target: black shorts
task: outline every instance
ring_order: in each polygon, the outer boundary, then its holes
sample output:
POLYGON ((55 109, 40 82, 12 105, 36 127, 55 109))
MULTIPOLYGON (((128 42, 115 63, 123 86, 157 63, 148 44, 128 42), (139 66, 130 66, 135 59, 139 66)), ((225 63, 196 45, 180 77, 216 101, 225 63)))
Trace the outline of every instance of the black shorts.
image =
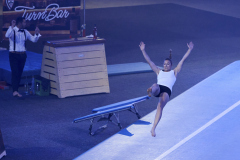
POLYGON ((169 96, 169 99, 171 95, 171 91, 168 87, 161 85, 159 85, 160 91, 160 93, 156 96, 154 97, 160 97, 161 93, 162 93, 166 92, 169 96))

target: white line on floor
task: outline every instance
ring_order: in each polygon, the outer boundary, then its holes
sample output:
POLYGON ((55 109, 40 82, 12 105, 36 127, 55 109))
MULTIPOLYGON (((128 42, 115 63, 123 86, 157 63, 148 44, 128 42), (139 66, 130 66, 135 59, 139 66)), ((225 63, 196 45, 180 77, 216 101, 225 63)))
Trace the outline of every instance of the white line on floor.
POLYGON ((155 160, 159 160, 165 157, 172 152, 182 145, 189 140, 195 136, 209 126, 218 120, 229 112, 235 108, 240 105, 240 100, 234 104, 230 107, 224 111, 208 122, 197 130, 185 138, 175 145, 165 152, 155 159, 155 160))

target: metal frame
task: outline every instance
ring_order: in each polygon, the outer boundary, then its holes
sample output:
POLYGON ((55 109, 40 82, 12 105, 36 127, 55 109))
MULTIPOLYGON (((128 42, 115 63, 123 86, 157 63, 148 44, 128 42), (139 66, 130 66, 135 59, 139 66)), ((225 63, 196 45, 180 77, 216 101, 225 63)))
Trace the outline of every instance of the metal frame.
MULTIPOLYGON (((113 123, 114 124, 120 128, 120 130, 122 129, 121 122, 120 124, 120 119, 119 112, 122 111, 123 110, 118 111, 111 113, 108 114, 108 117, 105 117, 103 114, 101 118, 99 118, 97 122, 103 121, 107 121, 107 123, 106 124, 101 126, 97 129, 94 131, 92 131, 94 122, 94 118, 90 119, 91 124, 90 125, 89 130, 89 134, 93 136, 94 135, 97 133, 101 132, 102 131, 107 128, 109 122, 113 123), (117 122, 116 122, 111 119, 114 116, 115 117, 117 122)), ((139 120, 141 117, 138 112, 138 108, 137 108, 136 104, 133 104, 131 108, 129 109, 124 109, 127 110, 135 114, 137 115, 135 116, 137 116, 139 120)))
POLYGON ((122 111, 127 110, 135 114, 139 120, 141 117, 138 112, 138 108, 136 104, 137 103, 150 99, 150 97, 146 96, 142 96, 144 97, 140 97, 124 101, 116 103, 109 105, 96 108, 91 111, 93 112, 92 114, 77 118, 73 120, 73 123, 76 123, 81 121, 88 120, 90 119, 90 123, 89 132, 90 135, 94 135, 98 132, 102 131, 106 128, 107 128, 109 122, 110 122, 116 125, 121 129, 122 129, 122 127, 120 123, 120 119, 119 112, 122 111), (107 123, 97 129, 98 130, 92 131, 93 129, 94 120, 95 118, 99 118, 97 122, 103 121, 107 121, 107 123), (114 116, 116 118, 116 122, 111 119, 114 116), (104 115, 108 115, 107 117, 104 115))

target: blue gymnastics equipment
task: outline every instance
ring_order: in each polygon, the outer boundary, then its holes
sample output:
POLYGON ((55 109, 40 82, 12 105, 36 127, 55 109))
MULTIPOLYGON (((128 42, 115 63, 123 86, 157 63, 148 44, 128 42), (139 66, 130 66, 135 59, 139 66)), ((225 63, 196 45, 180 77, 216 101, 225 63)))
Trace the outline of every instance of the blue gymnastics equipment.
POLYGON ((137 103, 144 101, 151 98, 148 96, 142 96, 144 97, 140 97, 124 101, 112 104, 105 106, 99 107, 92 110, 93 113, 79 118, 74 119, 73 122, 74 123, 80 122, 85 120, 89 120, 90 118, 91 124, 89 129, 90 133, 88 134, 93 135, 100 130, 102 130, 106 128, 109 121, 117 125, 121 130, 122 128, 119 118, 119 112, 122 111, 127 110, 133 113, 135 113, 139 120, 141 117, 138 112, 138 110, 136 104, 137 103), (96 118, 99 117, 101 118, 96 122, 105 121, 108 123, 100 127, 94 132, 92 132, 93 122, 94 122, 94 118, 96 118), (115 122, 110 118, 114 115, 117 121, 118 122, 115 122), (108 115, 106 118, 105 115, 108 115))

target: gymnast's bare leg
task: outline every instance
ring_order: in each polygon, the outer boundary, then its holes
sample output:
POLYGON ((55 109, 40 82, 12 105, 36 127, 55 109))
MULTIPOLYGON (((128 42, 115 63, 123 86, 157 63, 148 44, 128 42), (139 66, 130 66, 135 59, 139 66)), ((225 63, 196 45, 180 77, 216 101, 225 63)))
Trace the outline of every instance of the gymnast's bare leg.
POLYGON ((157 107, 157 109, 153 125, 151 130, 151 134, 154 138, 156 136, 156 132, 155 131, 156 127, 160 120, 162 116, 162 112, 164 107, 167 103, 169 100, 169 96, 168 94, 164 92, 164 94, 163 92, 161 96, 160 94, 159 101, 157 107))
POLYGON ((147 89, 148 96, 151 97, 153 94, 153 96, 157 96, 160 92, 160 88, 158 84, 154 83, 151 87, 147 89))

